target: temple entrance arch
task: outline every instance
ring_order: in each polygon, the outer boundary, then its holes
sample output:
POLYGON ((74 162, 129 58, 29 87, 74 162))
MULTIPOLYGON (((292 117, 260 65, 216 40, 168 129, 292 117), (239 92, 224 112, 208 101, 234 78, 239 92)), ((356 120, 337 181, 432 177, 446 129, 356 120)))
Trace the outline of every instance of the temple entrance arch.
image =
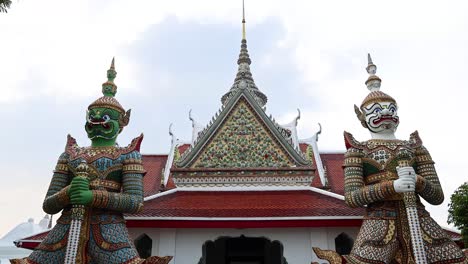
POLYGON ((239 237, 220 237, 213 241, 211 240, 204 242, 202 249, 202 256, 198 264, 287 264, 287 262, 283 255, 283 246, 279 240, 272 241, 264 237, 247 237, 243 235, 239 237))

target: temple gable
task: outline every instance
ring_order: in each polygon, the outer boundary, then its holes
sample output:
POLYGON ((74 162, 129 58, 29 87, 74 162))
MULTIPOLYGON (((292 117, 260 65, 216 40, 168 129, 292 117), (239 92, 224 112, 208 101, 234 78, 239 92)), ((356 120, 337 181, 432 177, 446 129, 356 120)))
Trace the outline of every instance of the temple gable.
POLYGON ((290 156, 274 137, 265 123, 255 112, 251 105, 242 97, 230 112, 207 144, 190 167, 193 168, 242 168, 265 167, 294 167, 295 165, 290 156))

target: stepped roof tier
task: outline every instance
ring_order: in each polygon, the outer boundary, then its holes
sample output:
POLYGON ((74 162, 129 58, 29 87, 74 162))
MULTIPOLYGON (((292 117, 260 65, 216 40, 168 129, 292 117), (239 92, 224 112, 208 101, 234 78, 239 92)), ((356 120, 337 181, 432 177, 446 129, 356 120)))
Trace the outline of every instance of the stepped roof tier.
POLYGON ((239 90, 245 89, 251 92, 256 101, 263 107, 267 102, 267 96, 259 90, 255 83, 250 70, 251 60, 248 53, 247 46, 247 40, 242 38, 241 44, 241 48, 238 60, 237 62, 238 66, 238 71, 235 78, 234 82, 230 89, 221 99, 222 104, 225 105, 233 95, 239 90))

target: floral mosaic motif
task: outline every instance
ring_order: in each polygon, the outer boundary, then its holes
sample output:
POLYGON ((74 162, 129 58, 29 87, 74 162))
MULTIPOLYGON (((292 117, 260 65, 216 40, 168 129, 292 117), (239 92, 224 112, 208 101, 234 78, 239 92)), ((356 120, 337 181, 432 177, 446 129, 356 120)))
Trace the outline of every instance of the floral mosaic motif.
POLYGON ((179 149, 177 146, 174 150, 174 162, 172 163, 177 163, 180 159, 181 158, 181 154, 179 149))
POLYGON ((261 122, 254 112, 245 102, 241 101, 227 118, 224 124, 218 131, 212 140, 199 156, 192 167, 216 168, 247 167, 290 167, 295 165, 291 159, 273 138, 267 129, 261 122))
POLYGON ((390 157, 390 153, 389 153, 383 149, 380 149, 380 150, 372 152, 371 155, 372 158, 377 161, 381 164, 383 165, 384 164, 388 161, 390 157))
POLYGON ((314 158, 315 160, 313 150, 311 145, 308 145, 306 151, 305 155, 307 160, 311 162, 312 165, 314 162, 314 158))

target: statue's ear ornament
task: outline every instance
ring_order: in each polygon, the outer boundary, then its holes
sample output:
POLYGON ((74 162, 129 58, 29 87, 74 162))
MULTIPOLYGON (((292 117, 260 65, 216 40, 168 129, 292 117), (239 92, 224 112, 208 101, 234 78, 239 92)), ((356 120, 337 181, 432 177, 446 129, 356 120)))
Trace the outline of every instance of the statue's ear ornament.
POLYGON ((124 127, 128 125, 129 123, 130 118, 131 114, 131 109, 130 109, 128 110, 127 110, 125 114, 120 116, 119 121, 119 125, 122 131, 123 127, 124 127))
POLYGON ((368 128, 365 118, 365 116, 361 111, 356 105, 354 105, 354 109, 357 117, 360 121, 362 126, 365 128, 368 128))

